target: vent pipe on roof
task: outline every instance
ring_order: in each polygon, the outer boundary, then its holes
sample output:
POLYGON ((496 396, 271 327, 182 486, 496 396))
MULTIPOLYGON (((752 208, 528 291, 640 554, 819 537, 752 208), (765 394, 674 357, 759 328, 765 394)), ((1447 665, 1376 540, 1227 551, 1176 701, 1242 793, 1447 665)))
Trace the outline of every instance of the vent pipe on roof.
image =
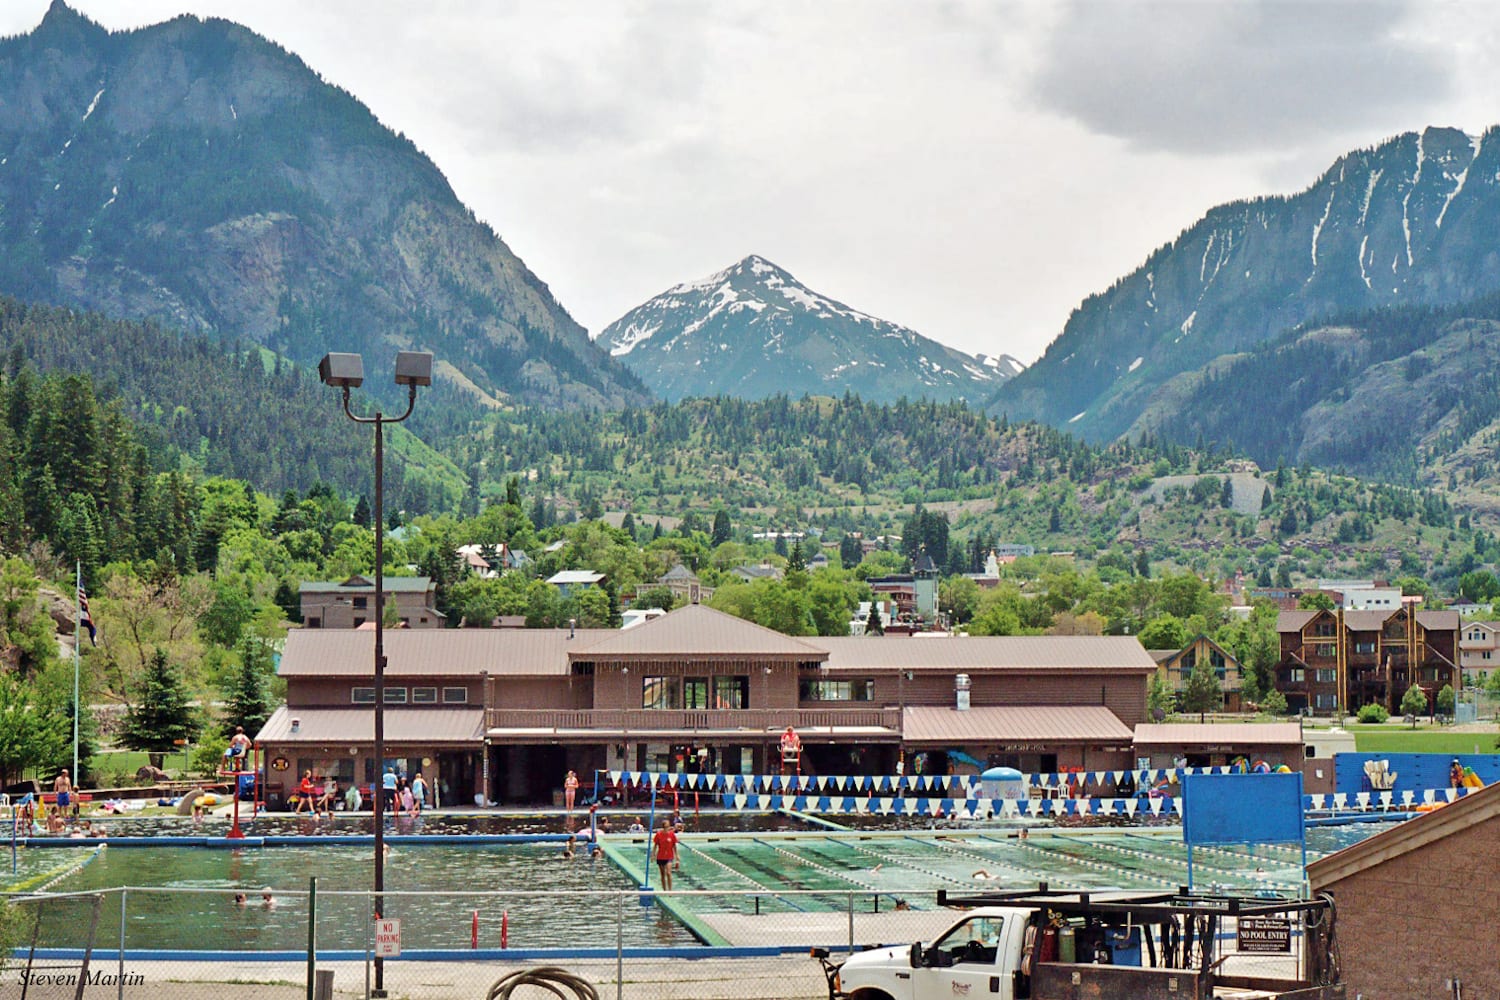
POLYGON ((959 673, 955 677, 956 711, 968 711, 971 703, 971 681, 969 675, 965 673, 959 673))
POLYGON ((576 618, 569 618, 569 633, 568 637, 570 640, 574 638, 575 634, 576 622, 576 618))

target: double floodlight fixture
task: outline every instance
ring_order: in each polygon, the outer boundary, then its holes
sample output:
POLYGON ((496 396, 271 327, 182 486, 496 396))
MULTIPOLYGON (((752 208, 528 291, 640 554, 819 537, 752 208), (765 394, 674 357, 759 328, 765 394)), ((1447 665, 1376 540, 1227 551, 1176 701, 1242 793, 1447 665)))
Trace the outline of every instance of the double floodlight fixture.
MULTIPOLYGON (((362 356, 356 353, 327 353, 318 365, 321 382, 335 388, 359 388, 364 380, 362 356)), ((432 385, 433 354, 425 352, 401 351, 396 356, 394 380, 396 384, 414 387, 432 385)))

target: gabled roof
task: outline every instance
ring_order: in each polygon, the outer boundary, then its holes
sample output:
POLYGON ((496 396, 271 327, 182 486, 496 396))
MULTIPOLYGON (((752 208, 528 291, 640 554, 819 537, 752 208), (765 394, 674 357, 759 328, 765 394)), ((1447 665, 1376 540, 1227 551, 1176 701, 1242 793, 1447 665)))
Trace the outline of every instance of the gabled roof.
POLYGON ((1416 850, 1451 836, 1471 830, 1488 830, 1477 835, 1490 841, 1486 847, 1492 847, 1495 826, 1500 825, 1500 784, 1494 784, 1464 796, 1443 807, 1412 819, 1308 865, 1307 875, 1314 891, 1322 890, 1347 878, 1404 856, 1416 850))
POLYGON ((733 568, 732 573, 747 580, 763 579, 781 579, 784 574, 780 568, 766 564, 760 565, 744 565, 733 568))
POLYGON ((812 642, 794 638, 703 605, 688 605, 628 630, 611 632, 608 638, 569 651, 569 659, 587 661, 674 658, 688 656, 699 658, 726 657, 740 659, 750 657, 779 659, 796 662, 823 661, 828 654, 812 642))
POLYGON ((1302 746, 1302 731, 1299 723, 1227 723, 1211 724, 1189 723, 1169 723, 1165 724, 1140 724, 1135 727, 1134 742, 1137 746, 1215 745, 1262 746, 1271 745, 1302 746))
MULTIPOLYGON (((374 594, 374 583, 373 579, 355 575, 342 582, 320 581, 304 581, 299 584, 299 592, 329 592, 374 594)), ((424 593, 433 588, 432 578, 421 576, 385 576, 382 582, 384 591, 390 593, 424 593)))
POLYGON ((1431 610, 1429 611, 1417 611, 1416 616, 1417 622, 1424 628, 1432 631, 1455 630, 1461 628, 1461 619, 1458 611, 1448 610, 1431 610))
POLYGON ((1284 610, 1278 612, 1276 628, 1278 632, 1300 631, 1314 618, 1321 614, 1332 614, 1324 611, 1299 609, 1290 611, 1284 610))
POLYGON ((808 639, 829 651, 828 670, 915 670, 932 669, 948 671, 1004 670, 1045 672, 1075 670, 1096 673, 1101 670, 1146 674, 1156 671, 1156 664, 1134 636, 1090 636, 894 637, 842 636, 808 639))
MULTIPOLYGON (((373 713, 371 707, 325 708, 316 707, 291 709, 281 705, 254 738, 257 743, 303 743, 340 746, 373 741, 373 713), (299 722, 297 732, 291 731, 293 718, 299 722)), ((418 743, 429 746, 448 745, 472 745, 482 739, 484 710, 480 708, 431 708, 399 707, 387 705, 384 713, 385 739, 387 743, 418 743)))
POLYGON ((679 580, 690 581, 697 579, 695 575, 686 567, 681 563, 677 563, 657 580, 660 582, 667 582, 679 580))
POLYGON ((1227 663, 1238 665, 1238 658, 1231 652, 1218 643, 1205 633, 1200 632, 1191 639, 1181 648, 1176 650, 1161 651, 1155 650, 1148 651, 1158 663, 1167 663, 1194 648, 1201 642, 1205 643, 1214 650, 1217 650, 1227 663), (1160 651, 1169 654, 1164 658, 1156 656, 1160 651))
POLYGON ((557 573, 547 579, 547 583, 560 586, 573 585, 594 585, 599 583, 605 578, 605 574, 587 570, 564 570, 557 573))
MULTIPOLYGON (((613 629, 577 630, 570 641, 567 629, 403 629, 384 632, 387 677, 477 676, 482 673, 516 676, 566 676, 570 671, 567 650, 616 633, 613 629)), ((374 632, 344 629, 295 629, 289 632, 277 672, 282 677, 373 677, 374 632)))
POLYGON ((984 742, 1129 742, 1132 731, 1104 706, 984 706, 961 711, 947 706, 914 706, 904 709, 903 738, 904 742, 945 742, 957 744, 984 742))

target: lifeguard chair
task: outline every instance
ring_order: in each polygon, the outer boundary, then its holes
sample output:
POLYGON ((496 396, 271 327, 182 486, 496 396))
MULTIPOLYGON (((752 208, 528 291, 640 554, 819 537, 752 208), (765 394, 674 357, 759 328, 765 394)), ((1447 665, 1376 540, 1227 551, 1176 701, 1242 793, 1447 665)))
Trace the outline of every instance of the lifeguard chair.
POLYGON ((239 806, 243 793, 248 783, 252 805, 252 816, 259 813, 261 787, 259 778, 260 748, 252 746, 233 756, 226 753, 221 762, 218 774, 221 778, 226 778, 230 781, 233 807, 231 828, 225 836, 229 839, 243 839, 245 835, 240 825, 239 806))
POLYGON ((779 745, 781 757, 781 774, 786 774, 789 770, 794 774, 800 775, 800 759, 802 744, 799 736, 792 726, 788 726, 781 736, 779 745))

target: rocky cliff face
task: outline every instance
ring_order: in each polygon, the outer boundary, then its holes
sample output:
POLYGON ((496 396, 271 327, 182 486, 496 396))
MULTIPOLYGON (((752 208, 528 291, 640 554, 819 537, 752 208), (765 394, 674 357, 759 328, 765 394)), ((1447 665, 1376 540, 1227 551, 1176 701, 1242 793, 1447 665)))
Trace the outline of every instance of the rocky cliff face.
POLYGON ((1013 417, 1035 417, 1097 439, 1125 433, 1148 409, 1171 406, 1172 380, 1229 354, 1246 351, 1320 317, 1406 305, 1448 305, 1500 290, 1500 136, 1494 129, 1477 139, 1454 129, 1431 128, 1344 156, 1307 190, 1295 196, 1262 198, 1218 207, 1108 290, 1083 302, 1041 360, 997 392, 990 407, 1013 417))
POLYGON ((602 330, 597 340, 630 367, 654 392, 669 400, 720 395, 754 399, 775 395, 838 395, 850 390, 871 401, 891 402, 901 397, 981 400, 1023 366, 1010 357, 974 357, 941 345, 905 327, 859 312, 809 289, 772 262, 753 255, 707 278, 679 285, 641 305, 602 330))
POLYGON ((443 373, 481 399, 569 406, 613 406, 646 398, 639 382, 600 351, 507 245, 458 201, 437 167, 404 138, 383 127, 357 99, 323 82, 294 55, 230 22, 184 17, 140 31, 111 34, 56 1, 34 33, 0 41, 0 292, 253 341, 310 364, 328 350, 365 351, 371 372, 381 372, 400 347, 432 350, 443 373))

